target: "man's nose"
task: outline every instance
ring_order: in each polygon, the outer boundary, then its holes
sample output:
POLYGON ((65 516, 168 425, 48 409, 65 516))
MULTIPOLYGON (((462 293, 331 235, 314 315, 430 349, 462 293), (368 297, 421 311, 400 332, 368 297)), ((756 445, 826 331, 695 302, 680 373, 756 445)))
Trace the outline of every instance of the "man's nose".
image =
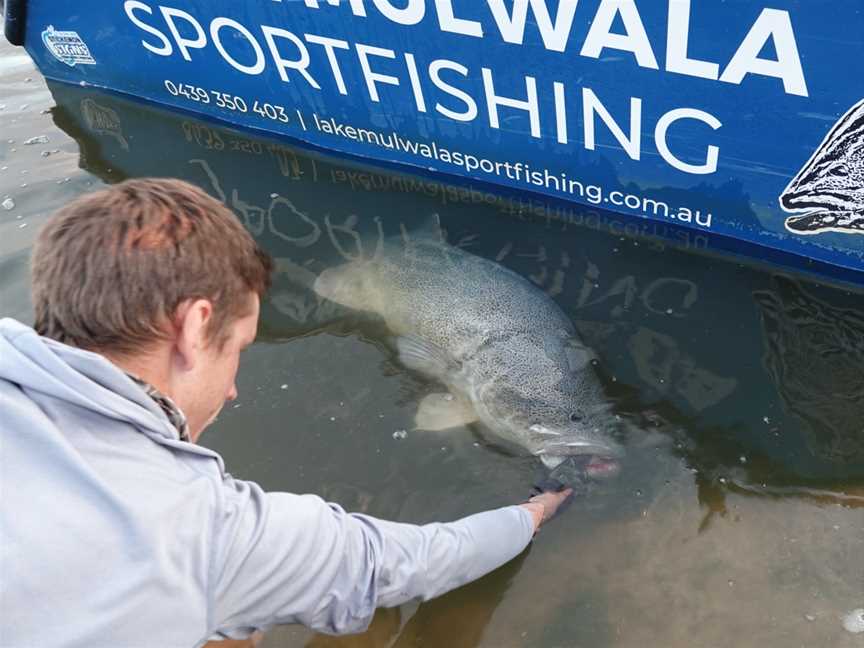
POLYGON ((236 384, 232 384, 232 385, 226 397, 226 400, 231 401, 235 400, 237 398, 238 394, 237 387, 236 389, 236 384))

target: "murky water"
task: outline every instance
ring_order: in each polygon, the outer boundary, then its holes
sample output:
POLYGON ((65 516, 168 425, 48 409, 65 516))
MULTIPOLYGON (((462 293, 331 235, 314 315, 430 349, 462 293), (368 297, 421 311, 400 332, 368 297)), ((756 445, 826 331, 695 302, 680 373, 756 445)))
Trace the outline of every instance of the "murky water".
POLYGON ((439 388, 398 364, 379 324, 316 298, 308 286, 321 269, 371 251, 367 240, 416 230, 437 216, 450 243, 516 270, 558 301, 599 357, 605 385, 618 413, 638 429, 627 437, 628 453, 620 479, 601 485, 546 529, 527 555, 482 580, 430 603, 380 612, 368 634, 340 639, 316 636, 300 628, 275 629, 264 646, 488 646, 598 647, 861 646, 863 638, 844 629, 844 617, 864 604, 864 304, 862 294, 706 256, 700 236, 679 236, 679 247, 630 236, 636 227, 612 217, 541 205, 357 166, 80 88, 45 84, 21 51, 2 43, 0 54, 0 204, 0 265, 0 313, 31 322, 26 259, 39 225, 53 209, 85 191, 129 177, 164 174, 194 181, 228 203, 279 264, 275 287, 263 310, 259 340, 244 358, 238 383, 240 395, 202 440, 223 454, 232 473, 272 489, 319 493, 356 511, 411 522, 446 519, 523 499, 538 470, 534 460, 501 452, 468 428, 437 434, 411 430, 418 401, 439 388))

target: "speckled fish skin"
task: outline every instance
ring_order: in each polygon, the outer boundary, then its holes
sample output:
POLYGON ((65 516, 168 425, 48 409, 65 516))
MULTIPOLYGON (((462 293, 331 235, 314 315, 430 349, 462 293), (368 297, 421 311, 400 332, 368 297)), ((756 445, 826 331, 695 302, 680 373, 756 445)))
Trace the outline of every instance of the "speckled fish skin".
POLYGON ((571 454, 613 458, 621 455, 621 448, 613 439, 614 417, 592 364, 593 354, 578 337, 573 324, 552 299, 520 275, 496 263, 437 241, 386 241, 374 258, 326 269, 315 282, 316 293, 346 306, 380 315, 394 334, 443 351, 435 364, 419 366, 410 360, 411 354, 400 353, 403 362, 440 380, 457 396, 469 401, 481 423, 507 445, 516 445, 539 457, 551 468, 571 454))

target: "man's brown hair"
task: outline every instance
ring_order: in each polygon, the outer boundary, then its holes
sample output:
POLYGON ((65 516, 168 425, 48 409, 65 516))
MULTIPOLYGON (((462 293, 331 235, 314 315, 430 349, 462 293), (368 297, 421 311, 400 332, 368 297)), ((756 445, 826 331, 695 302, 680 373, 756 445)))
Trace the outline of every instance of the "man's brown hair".
POLYGON ((170 179, 134 179, 81 197, 57 211, 39 233, 32 253, 32 288, 35 311, 35 329, 42 335, 81 348, 131 354, 167 336, 179 304, 190 299, 208 299, 214 304, 213 315, 207 331, 209 340, 221 346, 227 338, 230 323, 247 312, 251 291, 263 296, 271 284, 272 261, 224 205, 190 183, 170 179))

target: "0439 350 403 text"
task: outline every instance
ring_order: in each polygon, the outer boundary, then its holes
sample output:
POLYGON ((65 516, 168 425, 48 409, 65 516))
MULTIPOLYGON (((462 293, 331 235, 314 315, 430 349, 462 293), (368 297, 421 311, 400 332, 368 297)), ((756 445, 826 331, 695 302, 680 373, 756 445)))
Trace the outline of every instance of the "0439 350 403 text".
POLYGON ((167 92, 174 97, 182 97, 190 101, 202 104, 212 104, 220 108, 243 114, 251 112, 270 120, 289 124, 291 120, 284 106, 254 99, 251 103, 242 97, 234 94, 210 89, 210 90, 191 84, 166 79, 163 84, 167 92))

